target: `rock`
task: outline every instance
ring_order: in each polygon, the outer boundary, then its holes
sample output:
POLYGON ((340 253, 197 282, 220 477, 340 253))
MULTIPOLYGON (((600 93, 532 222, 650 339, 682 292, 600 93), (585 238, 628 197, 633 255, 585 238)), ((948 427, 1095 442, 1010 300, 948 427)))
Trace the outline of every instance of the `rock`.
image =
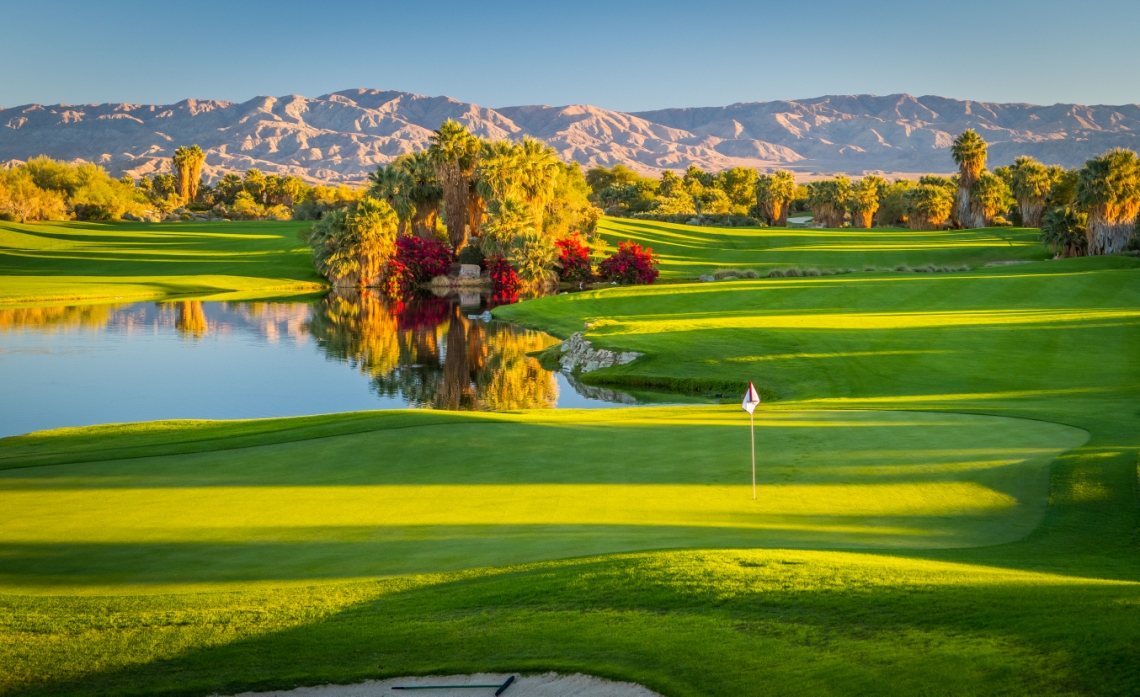
POLYGON ((584 373, 607 367, 629 363, 642 355, 636 352, 624 352, 620 353, 605 349, 591 349, 591 341, 585 340, 581 332, 577 332, 562 343, 560 362, 562 372, 569 373, 576 371, 584 373))
POLYGON ((477 281, 480 279, 481 269, 478 265, 456 263, 451 265, 448 276, 453 279, 462 280, 473 280, 477 281))
POLYGON ((712 282, 716 280, 714 276, 708 275, 702 275, 698 278, 700 282, 712 282))
POLYGON ((467 319, 477 320, 481 320, 485 322, 489 322, 493 319, 492 315, 488 310, 479 315, 469 314, 467 319))

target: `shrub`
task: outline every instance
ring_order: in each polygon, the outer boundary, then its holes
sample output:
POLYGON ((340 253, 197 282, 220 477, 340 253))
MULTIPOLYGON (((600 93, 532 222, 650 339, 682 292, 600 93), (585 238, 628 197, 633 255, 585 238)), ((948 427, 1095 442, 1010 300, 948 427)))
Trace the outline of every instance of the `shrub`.
POLYGON ((517 290, 519 283, 518 275, 503 255, 492 255, 485 258, 486 268, 496 294, 503 293, 512 293, 517 290))
POLYGON ((468 244, 461 249, 458 255, 458 262, 462 264, 484 266, 485 260, 485 256, 482 250, 478 244, 468 244))
POLYGON ((412 236, 400 236, 396 242, 396 260, 405 266, 413 284, 417 284, 429 281, 433 277, 447 275, 456 258, 446 244, 438 240, 425 240, 412 236))
POLYGON ((592 279, 593 273, 589 258, 589 249, 578 236, 573 236, 556 241, 559 252, 559 265, 561 269, 560 277, 562 281, 571 282, 584 282, 592 279))
POLYGON ((599 274, 607 280, 631 284, 651 284, 657 279, 659 272, 657 268, 658 258, 653 253, 651 248, 644 248, 630 239, 619 244, 619 250, 598 265, 599 274))

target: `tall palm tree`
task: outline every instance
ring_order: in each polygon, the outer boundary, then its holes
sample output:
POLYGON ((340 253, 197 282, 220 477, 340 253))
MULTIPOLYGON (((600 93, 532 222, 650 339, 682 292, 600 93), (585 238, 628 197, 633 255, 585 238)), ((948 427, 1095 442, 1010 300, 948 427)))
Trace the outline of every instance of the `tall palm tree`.
POLYGON ((958 221, 963 227, 972 228, 985 226, 977 224, 972 211, 970 192, 975 182, 984 170, 987 156, 987 143, 972 129, 967 129, 954 140, 951 150, 954 161, 959 167, 959 181, 956 210, 958 221))
POLYGON ((430 153, 439 180, 442 185, 444 208, 449 239, 453 249, 457 250, 465 244, 467 235, 468 208, 467 200, 471 177, 475 169, 480 142, 464 126, 448 118, 431 137, 430 153))
POLYGON ((541 141, 525 136, 519 145, 520 171, 519 190, 530 207, 535 223, 535 228, 541 230, 546 206, 552 197, 559 172, 561 163, 555 151, 541 141))
POLYGON ((172 163, 177 174, 178 192, 186 204, 195 200, 200 185, 202 168, 204 163, 205 157, 204 153, 199 146, 195 144, 189 148, 179 146, 172 159, 172 163))
POLYGON ((794 200, 796 191, 796 184, 794 175, 788 171, 780 170, 770 175, 766 174, 759 177, 756 185, 757 202, 763 214, 767 218, 770 225, 779 226, 786 226, 789 203, 794 200))
POLYGON ((998 213, 1007 210, 1013 201, 1007 184, 998 175, 982 172, 975 181, 970 190, 971 208, 971 214, 976 227, 986 227, 992 224, 994 216, 998 213))
POLYGON ((1022 223, 1025 227, 1040 228, 1045 202, 1051 191, 1054 183, 1054 170, 1043 165, 1032 157, 1020 157, 1015 160, 1012 170, 1011 190, 1021 213, 1022 223))
POLYGON ((852 218, 852 227, 859 228, 872 228, 874 216, 879 207, 882 195, 887 185, 886 180, 875 175, 868 175, 859 180, 851 189, 850 209, 852 218))
POLYGON ((1118 148, 1092 159, 1088 160, 1080 172, 1076 192, 1077 204, 1088 213, 1087 235, 1089 255, 1113 254, 1122 251, 1128 244, 1133 234, 1137 215, 1140 210, 1140 163, 1135 152, 1118 148))

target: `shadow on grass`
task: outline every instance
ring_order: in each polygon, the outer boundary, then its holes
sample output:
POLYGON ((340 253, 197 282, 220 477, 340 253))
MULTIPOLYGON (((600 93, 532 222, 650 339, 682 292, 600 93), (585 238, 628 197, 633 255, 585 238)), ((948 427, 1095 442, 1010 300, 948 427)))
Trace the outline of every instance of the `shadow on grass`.
MULTIPOLYGON (((106 657, 124 667, 99 670, 99 648, 65 675, 28 677, 11 692, 23 694, 204 695, 419 674, 482 672, 578 671, 640 682, 667 695, 780 694, 790 693, 979 694, 1130 693, 1140 682, 1140 665, 1133 659, 1140 636, 1140 585, 1026 574, 997 568, 961 567, 884 556, 784 551, 670 553, 572 561, 455 576, 281 591, 260 611, 243 601, 222 609, 216 597, 66 598, 53 607, 54 614, 114 618, 115 631, 160 630, 170 633, 152 657, 146 648, 123 646, 123 654, 106 657), (241 619, 246 636, 226 628, 241 619), (182 649, 182 640, 215 646, 182 649), (172 601, 179 611, 163 613, 172 601)), ((52 601, 8 596, 3 601, 11 613, 52 601)), ((57 633, 83 633, 83 627, 72 623, 57 633)), ((40 613, 26 629, 49 623, 40 613)))

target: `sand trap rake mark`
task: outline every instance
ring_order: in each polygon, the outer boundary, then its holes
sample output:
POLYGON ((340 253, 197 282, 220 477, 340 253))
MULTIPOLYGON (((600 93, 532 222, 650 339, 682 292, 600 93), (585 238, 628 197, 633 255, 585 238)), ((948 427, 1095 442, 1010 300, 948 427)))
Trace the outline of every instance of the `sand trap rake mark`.
POLYGON ((501 695, 515 680, 515 676, 511 675, 502 685, 497 684, 457 685, 435 685, 413 686, 394 686, 390 689, 397 690, 422 690, 445 689, 473 689, 482 688, 486 689, 497 688, 494 695, 501 695))

